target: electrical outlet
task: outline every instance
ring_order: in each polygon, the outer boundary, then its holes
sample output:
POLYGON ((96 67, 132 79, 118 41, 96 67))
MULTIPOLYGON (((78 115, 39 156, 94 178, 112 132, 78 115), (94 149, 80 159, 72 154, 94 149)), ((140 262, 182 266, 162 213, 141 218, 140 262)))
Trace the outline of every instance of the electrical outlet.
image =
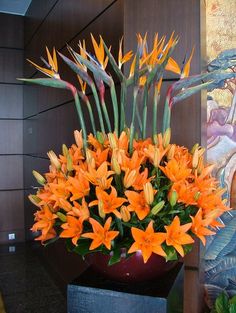
POLYGON ((9 246, 9 251, 10 253, 14 253, 16 251, 16 247, 14 246, 9 246))
POLYGON ((11 240, 15 240, 15 233, 9 233, 8 235, 8 239, 11 240))

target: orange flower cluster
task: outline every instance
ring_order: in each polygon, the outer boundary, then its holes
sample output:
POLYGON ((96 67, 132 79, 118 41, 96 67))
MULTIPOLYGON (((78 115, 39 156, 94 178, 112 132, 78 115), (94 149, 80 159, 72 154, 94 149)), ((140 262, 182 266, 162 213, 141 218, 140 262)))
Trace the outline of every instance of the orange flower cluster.
POLYGON ((80 255, 99 250, 107 252, 125 247, 130 254, 140 250, 146 263, 153 252, 169 259, 171 254, 184 256, 186 247, 193 244, 195 236, 199 237, 205 245, 205 236, 214 234, 214 228, 222 226, 217 218, 229 209, 222 198, 223 190, 219 188, 216 180, 210 176, 213 166, 203 166, 203 148, 195 145, 190 153, 186 148, 170 144, 170 129, 163 135, 157 135, 154 143, 151 138, 135 140, 133 155, 129 154, 129 130, 122 132, 119 138, 113 132, 98 139, 91 134, 88 137, 86 151, 83 147, 82 132, 75 131, 75 143, 69 149, 63 144, 63 154, 58 157, 51 150, 48 154, 51 163, 49 172, 43 176, 34 171, 34 175, 42 187, 38 188, 37 195, 30 195, 30 199, 38 208, 32 230, 41 232, 40 236, 35 239, 43 243, 51 239, 65 238, 80 255))

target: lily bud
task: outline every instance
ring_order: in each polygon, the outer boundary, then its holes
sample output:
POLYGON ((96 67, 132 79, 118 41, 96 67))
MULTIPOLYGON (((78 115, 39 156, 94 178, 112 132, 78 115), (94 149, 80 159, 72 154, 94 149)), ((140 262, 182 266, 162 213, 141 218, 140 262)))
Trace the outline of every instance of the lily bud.
POLYGON ((130 220, 131 216, 131 215, 127 207, 123 205, 121 208, 120 212, 121 214, 122 219, 124 222, 128 222, 130 220))
POLYGON ((192 161, 192 166, 193 168, 197 168, 199 159, 199 156, 198 149, 196 149, 193 154, 192 161))
POLYGON ((168 145, 169 145, 171 137, 171 130, 169 127, 165 132, 163 138, 163 145, 165 149, 168 145))
POLYGON ((29 199, 34 205, 39 206, 39 204, 41 201, 41 199, 35 195, 30 194, 28 197, 29 199))
POLYGON ((92 155, 90 150, 88 148, 86 151, 86 158, 87 164, 88 164, 93 168, 95 168, 96 167, 95 160, 92 155))
POLYGON ((97 132, 96 136, 98 141, 100 142, 98 143, 104 144, 105 138, 104 139, 104 134, 101 132, 97 132))
POLYGON ((56 214, 58 217, 62 222, 66 222, 67 220, 66 215, 62 214, 64 213, 58 212, 56 214))
POLYGON ((153 163, 155 167, 158 167, 160 162, 160 153, 159 149, 155 147, 154 154, 153 163))
POLYGON ((74 132, 74 136, 76 144, 80 149, 83 147, 83 144, 82 131, 75 130, 74 132))
POLYGON ((51 162, 51 164, 55 166, 57 170, 58 168, 58 171, 61 167, 61 164, 58 158, 55 153, 51 150, 51 152, 50 150, 47 154, 51 162))
POLYGON ((99 200, 98 203, 98 208, 99 216, 104 219, 105 218, 104 205, 102 200, 99 200))
POLYGON ((195 150, 197 150, 199 146, 199 145, 197 142, 192 148, 190 152, 192 154, 194 154, 195 150))
POLYGON ((112 149, 116 149, 117 147, 117 142, 114 134, 113 133, 109 133, 108 136, 109 141, 110 145, 110 146, 112 149))
POLYGON ((67 147, 64 143, 62 146, 62 148, 63 156, 66 157, 67 157, 67 156, 69 152, 67 147))
POLYGON ((117 175, 120 175, 121 173, 121 169, 119 164, 116 158, 113 156, 111 159, 112 168, 117 175))
POLYGON ((40 185, 44 185, 46 182, 45 178, 39 173, 36 171, 34 170, 32 171, 33 175, 37 181, 40 185))
POLYGON ((194 199, 196 202, 199 198, 201 194, 199 191, 195 193, 194 195, 194 199))
POLYGON ((137 177, 138 172, 136 172, 138 171, 134 169, 130 171, 128 171, 130 170, 126 171, 124 178, 124 183, 123 181, 125 188, 127 188, 131 187, 134 183, 137 177))
POLYGON ((73 163, 71 155, 68 153, 67 156, 67 170, 69 171, 73 171, 74 167, 73 169, 73 163))
POLYGON ((171 193, 169 200, 170 203, 172 207, 176 204, 178 198, 178 194, 174 189, 171 193))
POLYGON ((204 168, 203 156, 202 155, 199 159, 197 169, 197 173, 200 174, 201 174, 201 173, 204 168))
POLYGON ((143 190, 144 192, 144 196, 147 204, 150 205, 153 203, 154 199, 154 191, 151 183, 150 182, 146 182, 148 183, 144 184, 143 190))
POLYGON ((171 145, 169 150, 167 154, 167 159, 169 160, 173 159, 175 152, 176 145, 175 147, 175 145, 171 145))
POLYGON ((152 214, 155 215, 159 213, 161 211, 165 204, 165 201, 163 200, 161 201, 154 206, 151 211, 152 214))

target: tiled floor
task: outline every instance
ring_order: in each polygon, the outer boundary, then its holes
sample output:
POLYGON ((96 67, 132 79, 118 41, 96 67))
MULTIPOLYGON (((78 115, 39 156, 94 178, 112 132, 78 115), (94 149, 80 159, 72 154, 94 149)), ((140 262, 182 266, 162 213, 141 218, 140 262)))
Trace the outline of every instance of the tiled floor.
POLYGON ((36 251, 37 247, 27 244, 18 244, 13 246, 0 246, 0 289, 5 303, 6 313, 66 313, 66 301, 65 297, 45 269, 37 255, 36 251))

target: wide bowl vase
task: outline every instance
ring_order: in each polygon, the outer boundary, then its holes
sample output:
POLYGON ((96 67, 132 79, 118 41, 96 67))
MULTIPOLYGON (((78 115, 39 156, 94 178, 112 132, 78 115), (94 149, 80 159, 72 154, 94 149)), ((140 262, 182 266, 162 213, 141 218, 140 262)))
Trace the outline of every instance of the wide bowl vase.
POLYGON ((93 270, 99 273, 105 277, 115 281, 126 282, 141 282, 150 281, 165 274, 174 267, 177 263, 176 261, 172 261, 166 262, 165 258, 153 253, 146 263, 144 263, 142 255, 139 251, 128 258, 125 258, 125 254, 121 255, 121 260, 117 263, 109 266, 108 263, 111 256, 109 255, 105 255, 99 252, 88 255, 87 259, 91 266, 93 270))

